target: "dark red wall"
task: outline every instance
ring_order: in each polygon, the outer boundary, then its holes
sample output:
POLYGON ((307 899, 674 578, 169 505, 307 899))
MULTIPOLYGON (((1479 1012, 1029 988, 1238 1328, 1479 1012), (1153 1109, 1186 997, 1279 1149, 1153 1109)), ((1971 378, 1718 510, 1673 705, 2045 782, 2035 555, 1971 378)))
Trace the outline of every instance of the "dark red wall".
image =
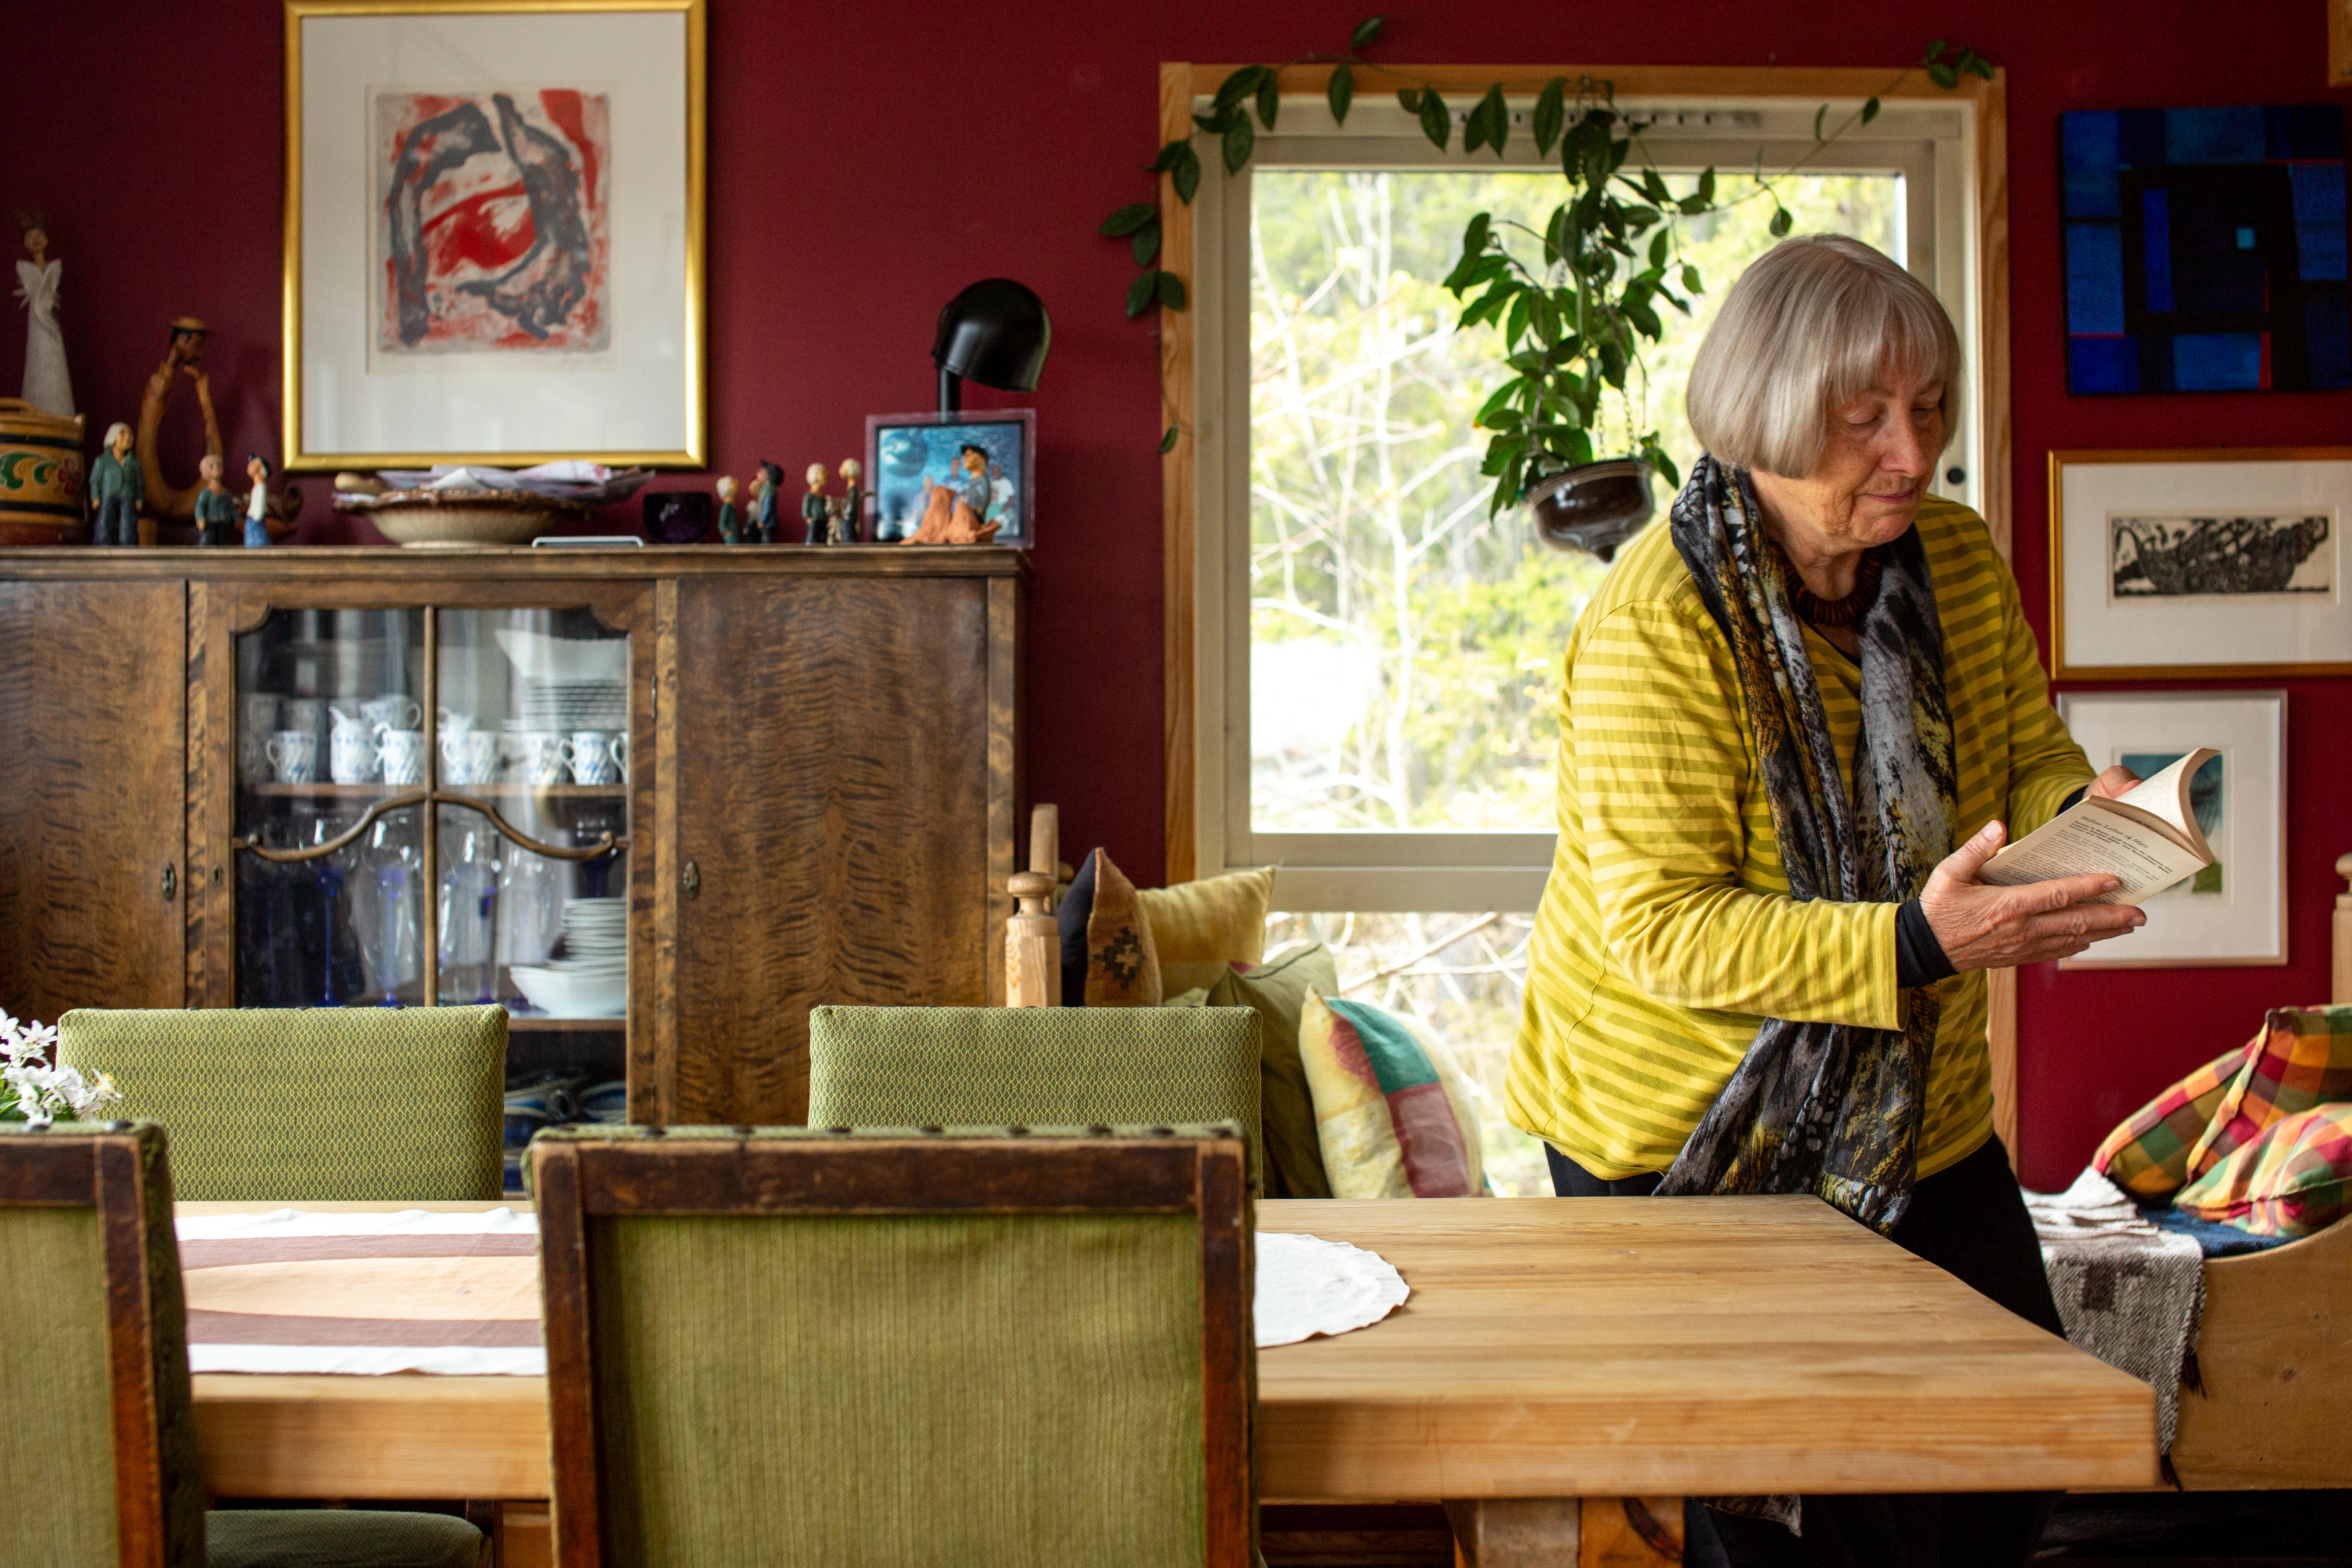
MULTIPOLYGON (((1093 226, 1112 206, 1150 195, 1159 60, 1277 58, 1335 46, 1372 0, 1137 5, 816 5, 710 0, 711 448, 720 472, 856 454, 866 415, 922 407, 931 390, 927 350, 937 309, 963 282, 997 273, 1026 279, 1048 300, 1057 334, 1040 394, 1040 541, 1035 550, 1029 758, 1032 795, 1063 803, 1070 844, 1102 843, 1147 883, 1160 870, 1160 416, 1153 338, 1118 304, 1132 267, 1093 226)), ((2325 97, 2323 0, 2239 0, 2223 16, 2178 0, 1986 0, 1929 11, 1844 0, 1763 5, 1680 0, 1563 10, 1543 0, 1498 0, 1475 7, 1415 3, 1394 10, 1381 54, 1389 59, 1894 66, 1916 57, 1932 33, 1968 41, 2009 70, 2018 570, 2030 605, 2045 604, 2045 455, 2050 448, 2352 441, 2352 395, 2069 398, 2062 378, 2055 116, 2067 108, 2299 101, 2325 97)), ((17 69, 0 102, 0 204, 46 208, 66 271, 65 330, 80 404, 96 422, 131 417, 172 315, 194 312, 216 329, 209 355, 232 448, 278 450, 281 14, 268 0, 104 5, 18 0, 9 26, 17 69)), ((2291 682, 2291 968, 2082 974, 2031 970, 2021 986, 2025 1170, 2040 1184, 2063 1184, 2106 1128, 2168 1079, 2250 1033, 2265 1005, 2325 997, 2330 862, 2352 843, 2352 691, 2342 680, 2291 682)), ((362 537, 328 513, 314 479, 303 539, 328 543, 362 537)), ((0 331, 0 388, 16 384, 18 328, 0 331)), ((184 418, 173 474, 193 468, 184 418)))

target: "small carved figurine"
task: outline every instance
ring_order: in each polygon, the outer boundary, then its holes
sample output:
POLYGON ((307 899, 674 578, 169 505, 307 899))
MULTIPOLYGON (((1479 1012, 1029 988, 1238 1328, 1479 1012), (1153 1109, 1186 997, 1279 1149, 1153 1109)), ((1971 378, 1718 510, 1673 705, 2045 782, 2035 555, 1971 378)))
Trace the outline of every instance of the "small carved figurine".
POLYGON ((161 425, 173 387, 184 377, 194 385, 205 432, 205 451, 209 454, 226 453, 202 356, 210 330, 201 320, 182 316, 172 321, 166 357, 150 377, 142 394, 137 427, 136 448, 147 465, 148 510, 167 521, 186 522, 194 519, 194 501, 201 484, 182 488, 172 483, 163 470, 159 444, 161 425))
POLYGON ((715 489, 719 501, 717 522, 721 542, 729 546, 742 542, 741 513, 734 503, 739 483, 732 476, 722 476, 716 481, 715 489))
POLYGON ((773 544, 778 536, 782 469, 772 462, 761 461, 751 489, 751 495, 754 504, 754 532, 760 543, 773 544))
POLYGON ((243 542, 246 548, 269 547, 274 542, 274 531, 269 525, 267 482, 272 469, 268 460, 257 454, 249 454, 247 472, 252 484, 247 499, 243 542))
POLYGON ((805 473, 807 489, 801 504, 806 528, 805 542, 810 545, 823 545, 828 542, 829 504, 823 492, 827 474, 823 463, 811 464, 805 473))
POLYGON ((146 495, 143 468, 132 450, 132 431, 128 424, 117 420, 107 431, 105 447, 91 467, 88 495, 95 513, 92 543, 99 546, 135 546, 139 543, 138 515, 146 495))
POLYGON ((22 213, 16 216, 21 237, 31 259, 16 261, 19 282, 16 297, 26 304, 28 315, 28 331, 22 393, 23 400, 46 413, 68 420, 76 414, 62 337, 56 315, 61 284, 61 261, 47 258, 48 240, 44 216, 37 213, 22 213))
POLYGON ((199 530, 199 547, 229 547, 236 542, 233 526, 236 516, 236 507, 223 480, 224 464, 219 455, 206 454, 199 462, 200 485, 194 504, 194 517, 199 530))
POLYGON ((838 471, 845 484, 845 494, 834 503, 832 538, 836 543, 855 543, 859 542, 862 520, 861 465, 854 458, 842 461, 838 471))

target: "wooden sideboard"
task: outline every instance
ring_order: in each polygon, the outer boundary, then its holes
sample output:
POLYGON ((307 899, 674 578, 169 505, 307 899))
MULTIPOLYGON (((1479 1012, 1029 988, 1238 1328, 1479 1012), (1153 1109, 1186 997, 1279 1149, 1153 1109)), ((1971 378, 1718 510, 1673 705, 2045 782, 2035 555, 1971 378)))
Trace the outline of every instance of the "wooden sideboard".
POLYGON ((68 1006, 223 1006, 237 996, 236 698, 237 641, 279 610, 581 608, 629 639, 628 952, 626 1062, 631 1120, 679 1123, 800 1121, 805 1114, 807 1010, 818 1002, 979 1005, 1003 1000, 1003 940, 1020 799, 1022 627, 1028 566, 1020 552, 985 548, 693 546, 632 550, 5 550, 0 564, 0 1008, 48 1021, 68 1006))

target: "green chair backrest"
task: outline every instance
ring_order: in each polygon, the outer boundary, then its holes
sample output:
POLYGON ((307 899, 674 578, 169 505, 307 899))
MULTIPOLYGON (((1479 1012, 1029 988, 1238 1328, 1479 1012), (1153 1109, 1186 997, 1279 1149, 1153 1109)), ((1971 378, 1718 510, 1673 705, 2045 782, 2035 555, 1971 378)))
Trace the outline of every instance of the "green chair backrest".
POLYGON ((1245 1130, 1250 1145, 1250 1191, 1261 1193, 1261 1019, 1253 1008, 940 1008, 818 1005, 810 1014, 810 1125, 815 1127, 1234 1122, 1245 1130))
POLYGON ((11 1478, 12 1495, 0 1521, 0 1568, 113 1568, 134 1562, 166 1568, 202 1568, 205 1556, 203 1506, 163 1130, 153 1126, 65 1124, 42 1131, 0 1123, 0 1322, 9 1326, 5 1420, 0 1418, 0 1474, 11 1478))
POLYGON ((189 1201, 488 1201, 501 1195, 506 1012, 499 1006, 439 1008, 73 1010, 59 1019, 60 1058, 67 1064, 109 1074, 124 1096, 120 1113, 160 1122, 170 1131, 179 1196, 189 1201))
POLYGON ((1252 1398, 1246 1198, 1238 1128, 1033 1130, 1024 1137, 778 1130, 551 1131, 533 1142, 534 1186, 541 1220, 559 1557, 567 1563, 709 1568, 772 1563, 1024 1565, 1044 1563, 1246 1568, 1254 1535, 1247 1462, 1252 1398))

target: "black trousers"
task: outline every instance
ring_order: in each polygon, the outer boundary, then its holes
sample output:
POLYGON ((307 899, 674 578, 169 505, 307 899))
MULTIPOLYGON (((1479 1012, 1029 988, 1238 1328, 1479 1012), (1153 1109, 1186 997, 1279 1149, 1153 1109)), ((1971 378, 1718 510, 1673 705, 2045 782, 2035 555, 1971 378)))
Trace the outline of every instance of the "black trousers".
MULTIPOLYGON (((1770 1521, 1722 1513, 1693 1501, 1685 1503, 1685 1563, 1696 1568, 2003 1568, 2026 1561, 2054 1498, 2040 1493, 1952 1493, 1893 1495, 1806 1495, 1802 1500, 1801 1538, 1770 1521)), ((1919 1182, 1892 1241, 1957 1277, 1981 1295, 2055 1335, 2064 1332, 2047 1282, 2032 1222, 1999 1139, 1993 1139, 1958 1164, 1919 1182)), ((1595 1177, 1547 1144, 1555 1192, 1564 1197, 1649 1195, 1661 1179, 1655 1173, 1612 1182, 1595 1177)))

